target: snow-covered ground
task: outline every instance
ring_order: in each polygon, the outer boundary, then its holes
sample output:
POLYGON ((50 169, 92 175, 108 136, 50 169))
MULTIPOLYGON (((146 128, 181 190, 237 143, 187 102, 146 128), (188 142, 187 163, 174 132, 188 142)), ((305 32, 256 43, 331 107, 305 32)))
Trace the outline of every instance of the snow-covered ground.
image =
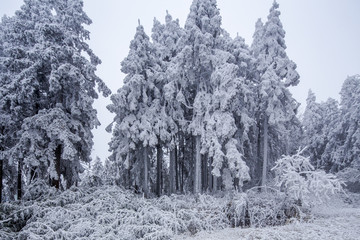
MULTIPOLYGON (((314 209, 310 214, 303 215, 304 222, 295 222, 289 223, 284 226, 257 228, 227 228, 232 225, 229 217, 235 217, 230 213, 240 207, 243 194, 235 195, 220 195, 215 196, 207 195, 178 195, 164 196, 160 198, 146 199, 129 191, 116 186, 80 187, 74 187, 63 192, 58 192, 39 183, 36 188, 31 191, 32 195, 24 195, 30 200, 18 202, 11 202, 0 204, 0 240, 25 239, 31 240, 46 239, 75 239, 92 240, 105 239, 124 240, 141 239, 148 240, 187 239, 191 240, 252 239, 347 239, 360 239, 360 195, 353 194, 347 198, 343 195, 338 198, 331 200, 331 205, 323 205, 314 209), (351 203, 344 203, 341 198, 351 203)), ((267 212, 276 207, 272 205, 265 205, 271 197, 267 201, 262 194, 255 196, 261 198, 263 202, 256 202, 256 198, 252 198, 248 192, 248 206, 251 211, 257 210, 249 202, 262 206, 267 212)))
POLYGON ((345 204, 334 204, 328 207, 328 205, 316 208, 313 213, 313 218, 307 223, 294 222, 284 226, 260 228, 249 228, 245 229, 237 228, 224 229, 210 233, 205 232, 201 232, 193 236, 178 236, 176 240, 184 239, 193 240, 219 240, 224 239, 228 240, 251 239, 275 239, 298 240, 303 239, 310 240, 314 239, 335 240, 339 239, 350 240, 356 240, 360 239, 360 206, 353 206, 345 204))

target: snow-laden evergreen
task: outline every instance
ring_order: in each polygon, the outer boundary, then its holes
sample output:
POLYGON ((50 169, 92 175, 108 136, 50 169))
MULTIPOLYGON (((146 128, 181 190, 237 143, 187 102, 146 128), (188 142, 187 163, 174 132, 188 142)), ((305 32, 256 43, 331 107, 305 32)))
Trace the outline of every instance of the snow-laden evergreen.
POLYGON ((167 12, 165 19, 165 24, 161 24, 158 20, 154 19, 154 25, 152 31, 152 38, 158 57, 162 63, 163 71, 165 78, 161 86, 161 104, 163 107, 163 111, 162 115, 166 118, 161 119, 167 126, 168 136, 159 140, 156 151, 157 160, 156 165, 156 187, 157 195, 160 196, 163 190, 163 169, 164 162, 163 155, 164 147, 170 151, 169 168, 169 192, 172 193, 176 192, 179 188, 180 183, 178 166, 184 165, 184 161, 183 156, 178 158, 177 163, 175 154, 178 145, 179 137, 181 134, 184 123, 184 112, 180 102, 173 100, 177 97, 179 86, 176 82, 172 81, 170 72, 173 59, 177 56, 180 51, 181 44, 180 42, 183 38, 185 31, 180 27, 178 19, 173 20, 171 15, 167 12), (182 163, 180 163, 180 158, 182 158, 182 163))
MULTIPOLYGON (((106 130, 113 134, 110 144, 111 157, 91 162, 92 135, 91 130, 99 125, 93 103, 100 91, 107 97, 111 92, 96 74, 96 66, 101 63, 87 44, 90 34, 84 27, 92 22, 84 11, 82 0, 25 0, 21 9, 12 17, 4 17, 0 24, 0 239, 174 239, 178 234, 193 235, 201 231, 216 231, 230 227, 250 227, 237 235, 262 237, 268 232, 275 238, 290 235, 273 229, 290 229, 294 226, 306 226, 322 217, 313 210, 320 204, 345 200, 340 206, 347 211, 353 207, 354 213, 348 216, 356 219, 360 202, 357 195, 346 193, 343 188, 345 181, 347 190, 359 192, 360 156, 360 79, 359 75, 348 77, 343 84, 340 103, 331 98, 319 104, 310 90, 302 121, 297 117, 298 104, 288 89, 300 83, 295 63, 287 56, 284 31, 280 18, 279 4, 274 0, 266 22, 257 21, 251 48, 239 34, 234 39, 222 28, 220 11, 215 0, 193 0, 184 28, 167 11, 164 23, 154 18, 151 39, 139 22, 127 56, 120 65, 125 78, 116 80, 124 83, 111 98, 112 103, 106 107, 116 116, 106 130), (264 227, 286 225, 269 229, 264 227)), ((348 240, 356 236, 356 230, 342 236, 348 240)), ((305 238, 299 229, 291 237, 305 238)), ((358 221, 352 220, 350 226, 359 226, 358 221)))
POLYGON ((268 163, 267 157, 259 158, 268 153, 268 143, 272 155, 270 163, 282 154, 287 153, 294 149, 295 141, 290 140, 290 135, 300 129, 296 114, 298 104, 293 98, 287 87, 297 85, 299 78, 295 64, 286 56, 285 33, 279 18, 278 4, 274 2, 266 23, 258 21, 251 50, 245 43, 244 39, 239 36, 233 39, 229 35, 221 26, 221 16, 215 0, 193 0, 184 28, 167 12, 164 25, 155 18, 152 33, 152 42, 140 25, 130 47, 129 55, 122 63, 122 71, 127 75, 124 84, 112 98, 113 103, 108 107, 110 111, 116 113, 115 125, 110 125, 108 130, 113 132, 113 138, 110 144, 111 158, 119 167, 123 184, 128 187, 138 189, 141 184, 144 191, 156 193, 159 197, 163 192, 188 191, 198 192, 210 190, 238 188, 253 178, 249 185, 254 187, 261 178, 265 181, 268 168, 260 162, 268 163), (264 173, 261 177, 259 169, 263 166, 264 173))
POLYGON ((298 105, 296 101, 292 96, 288 88, 290 86, 296 86, 299 82, 299 75, 296 70, 296 64, 288 58, 286 53, 285 34, 280 18, 279 5, 275 0, 269 12, 267 21, 263 26, 260 20, 257 22, 252 47, 252 51, 256 60, 255 64, 257 73, 256 75, 258 83, 257 90, 258 111, 259 111, 257 120, 262 132, 263 138, 263 144, 262 185, 266 185, 266 178, 268 171, 267 164, 274 161, 274 156, 280 156, 287 151, 282 150, 287 143, 289 137, 287 124, 293 121, 296 117, 296 113, 298 105), (281 151, 269 151, 269 149, 276 149, 277 147, 281 151), (283 133, 281 136, 273 131, 278 131, 283 133), (268 153, 272 156, 268 160, 268 153), (276 139, 280 137, 285 140, 276 139))
POLYGON ((360 189, 356 186, 360 180, 359 155, 360 151, 359 138, 359 128, 358 124, 359 108, 360 101, 359 97, 360 79, 358 75, 354 75, 347 78, 344 82, 340 92, 341 98, 340 104, 335 100, 330 98, 325 102, 317 103, 314 94, 310 92, 309 95, 303 121, 304 131, 303 145, 309 146, 307 150, 312 162, 317 168, 321 168, 329 172, 336 173, 344 180, 348 182, 349 188, 355 191, 360 189))
POLYGON ((165 111, 165 107, 162 101, 162 90, 165 80, 160 61, 156 54, 155 47, 150 41, 149 37, 145 34, 143 26, 139 25, 136 30, 136 34, 130 45, 130 49, 129 54, 122 63, 122 71, 127 75, 124 81, 124 86, 115 94, 111 97, 113 104, 109 105, 107 109, 116 114, 114 121, 115 122, 113 138, 110 144, 110 148, 113 152, 112 156, 112 160, 121 162, 122 169, 129 171, 127 178, 128 186, 142 182, 142 189, 148 196, 149 192, 149 182, 150 158, 155 147, 162 141, 166 142, 171 136, 168 130, 174 127, 175 123, 167 115, 165 111))
POLYGON ((5 153, 6 157, 18 163, 18 198, 21 197, 21 182, 30 183, 38 178, 45 179, 51 178, 51 184, 58 188, 62 186, 66 188, 79 182, 78 173, 83 171, 80 162, 89 162, 93 143, 91 130, 100 124, 96 115, 96 111, 92 106, 93 102, 98 96, 95 86, 106 96, 111 92, 95 73, 97 65, 101 63, 100 59, 94 54, 86 42, 89 38, 89 33, 83 26, 90 24, 91 20, 83 11, 83 1, 61 1, 27 0, 19 11, 12 17, 3 20, 1 65, 6 66, 2 71, 1 77, 3 98, 1 106, 3 111, 11 116, 14 123, 9 122, 5 124, 17 125, 14 129, 14 142, 5 153), (61 175, 65 181, 60 183, 61 175))

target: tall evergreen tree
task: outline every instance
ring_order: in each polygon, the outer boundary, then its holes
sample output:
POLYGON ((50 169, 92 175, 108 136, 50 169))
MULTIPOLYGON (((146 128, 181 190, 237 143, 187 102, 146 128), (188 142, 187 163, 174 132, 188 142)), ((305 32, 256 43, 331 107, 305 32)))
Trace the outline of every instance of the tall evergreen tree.
POLYGON ((188 159, 193 159, 193 191, 197 193, 209 187, 216 188, 217 179, 212 179, 212 175, 220 176, 220 171, 227 166, 233 169, 232 176, 237 176, 242 162, 241 154, 238 150, 237 142, 233 138, 236 131, 232 113, 233 107, 229 106, 231 100, 235 99, 239 84, 237 77, 239 70, 235 63, 235 57, 226 52, 225 39, 226 34, 221 27, 221 17, 215 1, 193 0, 185 26, 185 35, 181 40, 182 50, 174 60, 169 72, 172 80, 172 84, 178 86, 178 91, 175 99, 182 104, 185 123, 182 128, 189 142, 193 142, 187 150, 190 154, 188 159), (223 127, 220 123, 222 114, 230 117, 223 127), (233 87, 237 89, 227 95, 223 93, 233 87), (223 78, 221 74, 229 73, 229 78, 223 78))
POLYGON ((256 87, 255 89, 256 84, 254 75, 254 66, 255 60, 251 53, 249 47, 245 44, 245 40, 241 36, 236 36, 234 39, 228 38, 224 45, 227 52, 231 53, 233 56, 238 70, 235 78, 238 83, 236 90, 236 97, 232 103, 232 112, 233 112, 237 131, 236 129, 235 137, 238 142, 238 149, 242 154, 245 161, 250 170, 250 176, 252 180, 256 178, 255 170, 257 170, 256 161, 257 157, 256 144, 256 132, 257 130, 255 118, 256 98, 255 93, 256 87))
POLYGON ((320 167, 320 163, 319 161, 324 150, 325 145, 324 144, 325 139, 324 138, 324 119, 326 116, 323 109, 321 104, 316 102, 316 96, 310 89, 306 100, 307 104, 305 110, 302 122, 304 131, 303 143, 303 147, 307 147, 306 151, 309 153, 311 162, 315 166, 320 167))
POLYGON ((109 95, 110 91, 95 73, 97 65, 101 62, 94 54, 86 42, 89 38, 89 33, 83 26, 91 23, 90 19, 83 10, 83 2, 79 0, 69 1, 26 0, 23 6, 7 23, 7 29, 4 35, 4 55, 2 59, 5 66, 5 74, 10 80, 6 88, 8 110, 16 116, 17 125, 21 127, 16 130, 16 144, 11 149, 11 158, 18 159, 19 167, 23 166, 26 174, 30 180, 36 178, 51 179, 51 185, 60 188, 60 178, 62 174, 68 188, 79 181, 78 173, 82 171, 80 161, 89 162, 91 150, 93 144, 91 130, 99 124, 96 115, 96 111, 91 105, 98 95, 95 89, 96 83, 105 96, 109 95))
POLYGON ((159 141, 167 141, 170 136, 167 123, 169 123, 165 110, 161 102, 161 88, 164 77, 160 62, 153 45, 144 31, 144 27, 139 24, 134 39, 131 41, 129 54, 122 63, 122 71, 126 74, 123 87, 119 89, 117 93, 111 96, 112 104, 108 106, 109 110, 116 114, 114 121, 116 124, 113 131, 113 137, 110 143, 110 148, 113 153, 111 157, 113 161, 120 161, 123 170, 130 170, 130 176, 127 178, 133 178, 129 183, 129 187, 138 184, 142 181, 142 189, 146 196, 150 195, 149 182, 150 158, 154 149, 159 143, 159 141), (142 175, 138 175, 140 168, 142 171, 142 175))
POLYGON ((169 136, 163 139, 159 139, 157 150, 157 196, 161 195, 162 178, 163 146, 168 147, 170 151, 169 182, 170 187, 169 192, 172 193, 179 189, 180 180, 179 175, 180 158, 175 153, 179 152, 177 148, 180 134, 183 117, 183 110, 180 103, 174 100, 174 98, 179 91, 178 86, 172 82, 167 73, 170 69, 171 61, 176 57, 180 50, 180 40, 184 34, 184 30, 179 25, 179 20, 173 20, 171 15, 167 12, 165 19, 165 24, 162 24, 155 19, 152 31, 152 37, 156 51, 161 62, 162 68, 164 75, 164 80, 159 87, 160 91, 161 104, 164 110, 163 114, 165 123, 168 127, 169 136))
POLYGON ((341 136, 337 134, 342 132, 340 113, 339 108, 339 104, 337 100, 330 98, 327 101, 320 104, 323 114, 322 123, 321 121, 322 129, 322 133, 321 142, 319 154, 320 158, 316 160, 319 161, 317 165, 327 171, 331 171, 337 165, 334 165, 334 159, 338 158, 336 155, 338 147, 342 145, 339 142, 341 136))
POLYGON ((214 56, 214 51, 218 46, 220 37, 222 33, 221 24, 221 17, 215 0, 206 1, 204 0, 194 0, 191 6, 189 14, 185 24, 186 36, 186 46, 183 53, 189 54, 188 59, 190 63, 185 70, 185 74, 188 79, 188 87, 187 91, 192 95, 189 99, 192 112, 189 128, 195 139, 195 151, 194 176, 194 193, 200 192, 202 188, 201 177, 201 137, 204 126, 203 124, 207 108, 211 100, 211 91, 210 80, 213 69, 212 57, 214 56))
MULTIPOLYGON (((296 65, 288 57, 285 51, 286 47, 284 38, 285 34, 282 24, 279 18, 280 12, 278 9, 279 5, 275 0, 269 14, 267 22, 262 26, 258 20, 255 38, 252 47, 252 51, 256 60, 256 68, 258 80, 258 89, 259 119, 263 137, 263 160, 262 185, 266 185, 266 179, 268 167, 269 136, 273 135, 270 144, 274 145, 276 134, 274 130, 280 127, 282 131, 286 130, 285 123, 290 121, 295 117, 297 105, 298 105, 289 92, 288 87, 297 85, 299 81, 299 76, 296 70, 296 65)), ((273 145, 271 149, 277 149, 273 145)))
POLYGON ((341 122, 342 127, 344 135, 343 142, 338 154, 340 158, 336 160, 335 164, 338 165, 338 169, 349 167, 355 168, 360 171, 360 75, 355 75, 347 78, 343 84, 340 94, 341 96, 340 108, 342 121, 341 122))

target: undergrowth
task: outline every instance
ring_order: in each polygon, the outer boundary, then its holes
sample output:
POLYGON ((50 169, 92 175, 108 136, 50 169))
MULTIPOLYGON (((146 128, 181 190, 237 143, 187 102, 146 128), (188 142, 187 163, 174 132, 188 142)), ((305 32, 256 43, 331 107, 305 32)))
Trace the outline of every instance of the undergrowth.
POLYGON ((228 194, 223 196, 199 195, 177 195, 165 196, 155 199, 146 199, 129 191, 116 186, 80 187, 75 187, 58 194, 54 189, 38 184, 34 195, 28 194, 26 200, 9 203, 0 204, 0 239, 134 239, 169 239, 178 234, 194 234, 202 230, 212 231, 230 227, 264 227, 262 226, 284 224, 287 218, 293 217, 286 212, 289 208, 284 202, 284 195, 278 192, 252 190, 245 193, 228 194))

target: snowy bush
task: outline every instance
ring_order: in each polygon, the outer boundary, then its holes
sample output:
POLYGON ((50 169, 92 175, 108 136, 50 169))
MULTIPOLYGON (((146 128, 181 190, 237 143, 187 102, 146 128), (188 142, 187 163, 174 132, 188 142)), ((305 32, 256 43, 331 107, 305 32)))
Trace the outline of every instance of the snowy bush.
POLYGON ((293 206, 288 206, 285 201, 285 197, 284 194, 274 189, 266 187, 268 188, 254 188, 247 191, 248 202, 248 206, 247 208, 249 220, 249 225, 253 227, 261 227, 270 226, 283 225, 289 217, 286 213, 293 206))
POLYGON ((322 203, 330 198, 330 196, 343 192, 343 187, 344 183, 340 180, 336 178, 336 176, 332 174, 328 174, 321 170, 315 170, 313 166, 311 165, 309 157, 305 157, 301 155, 303 151, 298 151, 294 156, 284 156, 280 159, 276 161, 276 165, 271 169, 276 173, 275 181, 275 185, 281 189, 285 193, 288 200, 294 202, 298 202, 299 205, 310 206, 318 203, 322 203))
POLYGON ((23 199, 27 201, 30 200, 35 200, 40 198, 49 196, 50 195, 55 194, 55 189, 50 187, 49 186, 44 180, 41 180, 39 179, 35 181, 28 186, 24 194, 23 199))
POLYGON ((248 202, 247 195, 243 193, 238 193, 240 194, 237 194, 228 202, 226 210, 226 214, 228 219, 229 220, 232 227, 246 226, 250 226, 248 211, 248 202))
POLYGON ((29 197, 27 201, 0 204, 0 239, 125 239, 170 239, 177 234, 194 234, 202 230, 211 231, 225 228, 230 225, 225 211, 227 199, 204 195, 179 195, 163 196, 158 199, 147 199, 116 186, 103 186, 99 187, 73 187, 63 192, 56 191, 50 188, 47 193, 35 198, 29 197))
POLYGON ((283 225, 292 218, 296 218, 300 219, 302 213, 298 206, 294 203, 287 201, 285 193, 282 192, 277 189, 269 187, 255 187, 243 193, 236 194, 228 203, 226 213, 232 227, 259 227, 283 225))

